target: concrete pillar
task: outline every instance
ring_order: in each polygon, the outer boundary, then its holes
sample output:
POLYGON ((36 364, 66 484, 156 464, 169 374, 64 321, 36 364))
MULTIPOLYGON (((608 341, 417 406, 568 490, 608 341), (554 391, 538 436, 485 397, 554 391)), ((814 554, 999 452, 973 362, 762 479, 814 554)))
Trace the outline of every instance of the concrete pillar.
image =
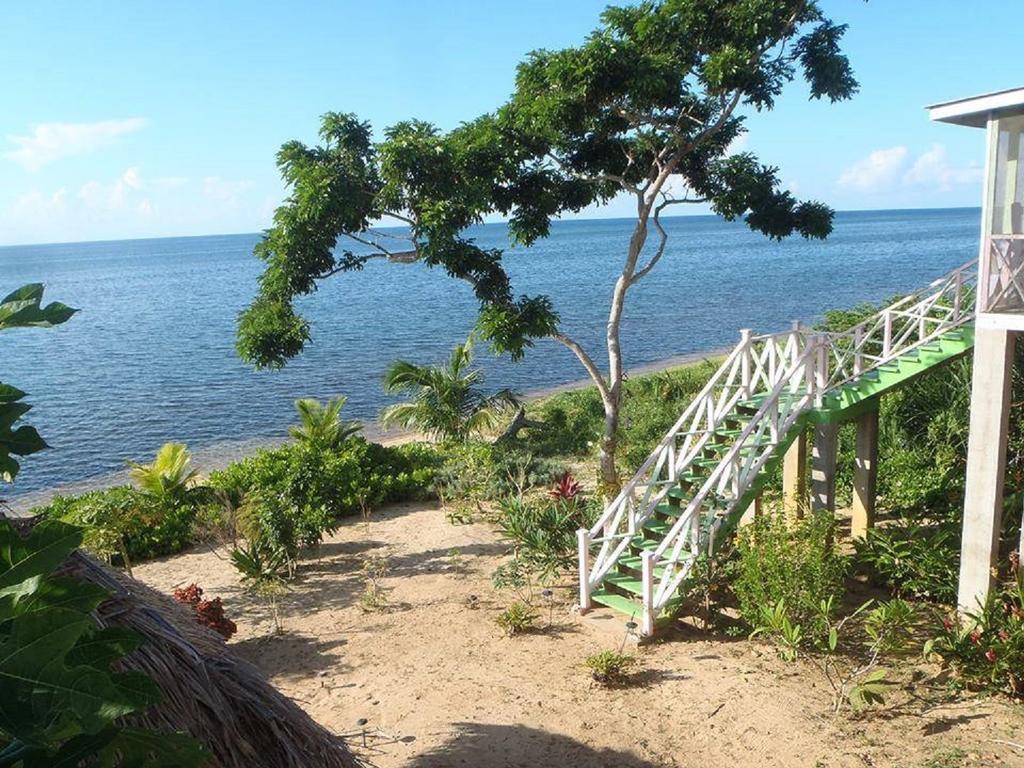
POLYGON ((963 529, 958 601, 961 610, 974 611, 985 599, 992 585, 992 568, 997 565, 999 538, 1001 525, 1014 341, 1014 335, 1007 330, 977 327, 975 337, 963 529))
POLYGON ((811 508, 815 511, 822 510, 835 511, 836 466, 838 447, 838 424, 820 424, 815 427, 813 444, 811 478, 811 508))
POLYGON ((784 455, 783 464, 783 509, 786 514, 797 515, 802 514, 807 491, 807 439, 805 431, 801 431, 797 438, 791 444, 784 455))
POLYGON ((851 534, 854 539, 865 538, 868 530, 874 526, 877 479, 879 414, 877 399, 872 409, 860 415, 856 420, 856 434, 851 534))

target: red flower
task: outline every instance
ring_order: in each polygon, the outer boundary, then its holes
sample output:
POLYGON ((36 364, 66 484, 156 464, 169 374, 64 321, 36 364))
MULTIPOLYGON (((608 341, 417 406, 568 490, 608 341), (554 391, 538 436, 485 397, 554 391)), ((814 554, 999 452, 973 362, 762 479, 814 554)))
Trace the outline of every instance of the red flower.
POLYGON ((981 638, 981 633, 977 631, 970 632, 970 641, 976 645, 980 644, 981 638))
POLYGON ((1001 641, 1006 642, 1009 638, 1009 633, 1005 630, 999 630, 998 636, 1001 641))
POLYGON ((946 616, 942 619, 944 628, 948 631, 952 630, 954 625, 952 620, 950 616, 946 616))
POLYGON ((985 652, 985 658, 991 663, 995 663, 997 657, 995 651, 991 648, 985 652))

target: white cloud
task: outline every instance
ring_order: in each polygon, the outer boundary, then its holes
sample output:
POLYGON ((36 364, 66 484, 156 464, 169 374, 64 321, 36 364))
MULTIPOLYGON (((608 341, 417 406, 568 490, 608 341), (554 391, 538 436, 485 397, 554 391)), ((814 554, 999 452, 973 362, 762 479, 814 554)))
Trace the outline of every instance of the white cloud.
POLYGON ((941 144, 933 144, 930 150, 919 156, 903 177, 904 183, 911 185, 922 185, 936 188, 942 191, 948 191, 956 186, 966 184, 978 185, 984 173, 979 165, 956 167, 950 165, 945 146, 941 144))
POLYGON ((254 232, 265 228, 269 221, 267 198, 253 194, 252 183, 215 176, 192 180, 182 177, 147 177, 139 167, 130 167, 113 178, 88 181, 74 189, 63 187, 52 193, 36 189, 21 195, 0 211, 0 237, 4 244, 50 242, 68 242, 103 239, 206 234, 213 232, 254 232))
POLYGON ((142 129, 148 122, 142 118, 131 118, 122 120, 109 120, 90 123, 46 123, 35 125, 30 136, 10 135, 7 139, 18 147, 3 153, 3 157, 19 164, 29 171, 36 171, 48 164, 64 157, 85 154, 112 143, 121 137, 142 129))
POLYGON ((866 157, 844 170, 839 177, 838 184, 842 187, 847 187, 862 190, 871 190, 892 182, 896 179, 903 166, 908 154, 906 146, 896 146, 891 148, 875 150, 866 157))

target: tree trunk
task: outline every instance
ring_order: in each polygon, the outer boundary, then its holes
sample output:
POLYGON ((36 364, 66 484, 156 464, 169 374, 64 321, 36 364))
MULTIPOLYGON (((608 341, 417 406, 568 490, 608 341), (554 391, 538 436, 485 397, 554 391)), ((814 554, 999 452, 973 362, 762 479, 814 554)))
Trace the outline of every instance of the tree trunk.
POLYGON ((605 414, 604 429, 600 446, 600 475, 601 491, 609 500, 616 496, 621 486, 621 480, 618 473, 616 463, 616 455, 619 415, 619 406, 618 389, 616 388, 613 397, 613 402, 605 404, 605 414))

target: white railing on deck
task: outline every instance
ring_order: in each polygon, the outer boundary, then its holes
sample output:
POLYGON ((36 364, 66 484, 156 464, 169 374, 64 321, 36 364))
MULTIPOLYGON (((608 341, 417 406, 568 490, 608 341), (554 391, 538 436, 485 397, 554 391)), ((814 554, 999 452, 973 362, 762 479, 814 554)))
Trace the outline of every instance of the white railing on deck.
POLYGON ((629 549, 630 541, 704 450, 713 434, 734 414, 739 403, 761 394, 758 410, 684 507, 675 523, 656 548, 642 553, 643 633, 652 633, 654 620, 686 578, 695 559, 702 551, 713 551, 716 531, 736 512, 736 506, 804 411, 822 404, 828 390, 844 384, 973 319, 977 262, 972 261, 841 333, 812 332, 796 324, 789 332, 757 336, 743 330, 738 344, 631 479, 590 529, 579 530, 580 604, 582 610, 590 608, 590 594, 629 549), (710 516, 704 510, 710 498, 717 502, 710 516), (655 580, 655 568, 664 568, 661 577, 655 580))

